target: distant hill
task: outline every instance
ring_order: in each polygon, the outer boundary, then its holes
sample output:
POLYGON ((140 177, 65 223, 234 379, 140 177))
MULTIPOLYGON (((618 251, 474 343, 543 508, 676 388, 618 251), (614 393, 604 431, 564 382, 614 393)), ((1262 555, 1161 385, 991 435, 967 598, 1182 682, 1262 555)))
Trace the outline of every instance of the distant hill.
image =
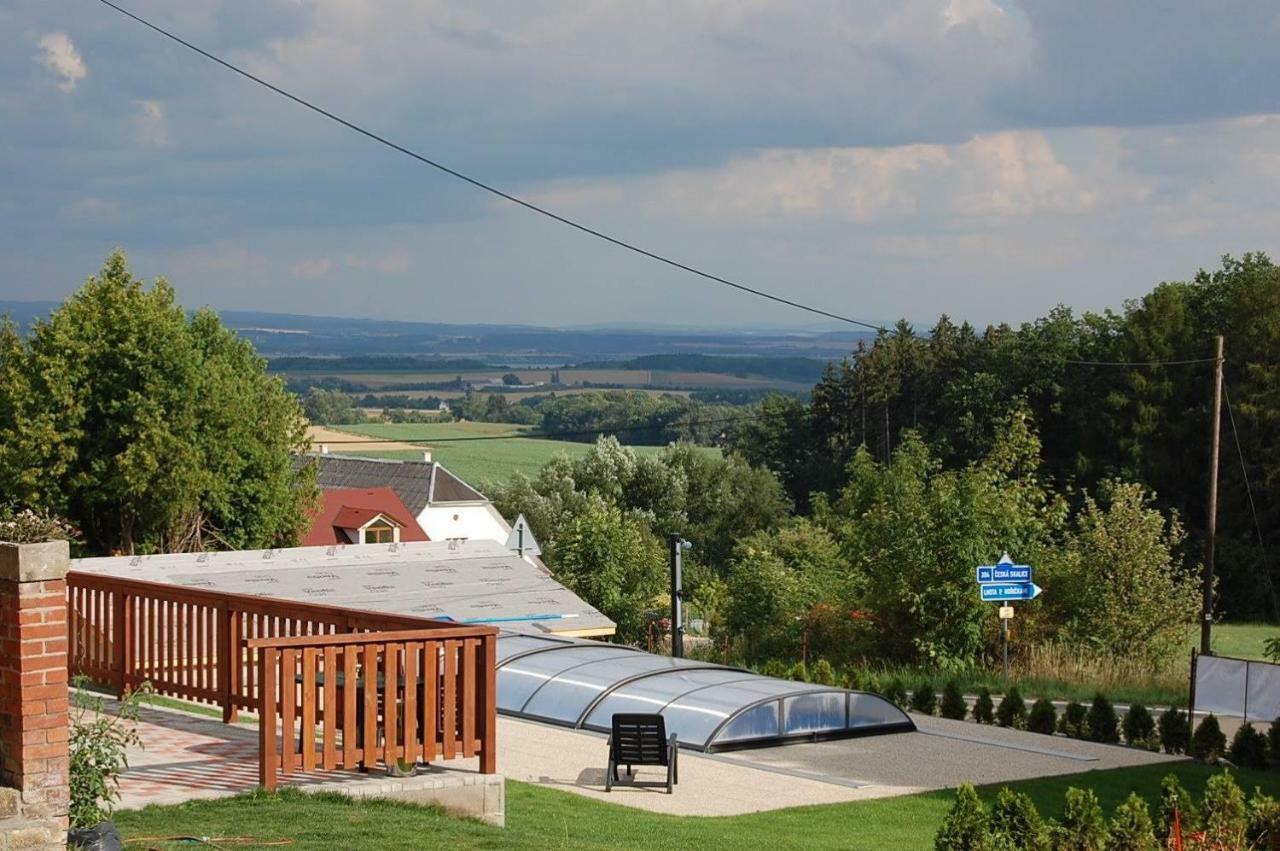
MULTIPOLYGON (((757 330, 705 330, 622 328, 607 327, 560 329, 520 325, 468 324, 382 320, 231 310, 219 312, 224 322, 254 344, 263 356, 336 358, 390 356, 428 356, 445 360, 474 361, 490 365, 530 366, 625 360, 660 354, 684 359, 691 355, 809 359, 823 362, 846 355, 860 339, 870 339, 870 333, 851 330, 805 332, 757 330)), ((23 329, 58 306, 54 301, 26 302, 0 301, 0 314, 8 313, 23 329)), ((795 367, 807 382, 817 377, 799 362, 795 367)), ((668 369, 658 365, 641 368, 668 369)))
POLYGON ((689 353, 646 355, 624 360, 576 364, 579 368, 603 368, 673 372, 692 372, 719 373, 743 376, 757 376, 795 382, 816 383, 821 377, 829 359, 802 357, 727 356, 689 353))

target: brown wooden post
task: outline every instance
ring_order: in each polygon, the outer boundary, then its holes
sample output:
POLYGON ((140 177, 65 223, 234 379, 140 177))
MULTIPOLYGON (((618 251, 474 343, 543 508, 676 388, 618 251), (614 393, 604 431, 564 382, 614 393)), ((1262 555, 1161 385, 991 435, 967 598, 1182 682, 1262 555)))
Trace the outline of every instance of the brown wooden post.
POLYGON ((217 658, 218 691, 224 723, 233 723, 237 720, 238 712, 235 703, 235 685, 241 657, 238 613, 234 612, 228 604, 224 602, 217 607, 219 628, 217 658))
POLYGON ((121 589, 115 589, 112 593, 112 683, 119 698, 124 698, 128 683, 126 666, 128 657, 126 648, 128 632, 126 621, 126 593, 121 589))
POLYGON ((480 769, 483 774, 496 774, 496 736, 497 730, 496 707, 496 635, 488 635, 482 639, 482 669, 478 678, 477 686, 481 692, 477 697, 477 710, 481 715, 480 721, 481 737, 480 769))
MULTIPOLYGON (((276 788, 277 779, 276 702, 277 674, 279 651, 273 648, 264 648, 259 655, 259 675, 260 691, 259 714, 259 743, 260 785, 270 791, 276 788)), ((285 731, 285 736, 291 736, 291 731, 285 731)))

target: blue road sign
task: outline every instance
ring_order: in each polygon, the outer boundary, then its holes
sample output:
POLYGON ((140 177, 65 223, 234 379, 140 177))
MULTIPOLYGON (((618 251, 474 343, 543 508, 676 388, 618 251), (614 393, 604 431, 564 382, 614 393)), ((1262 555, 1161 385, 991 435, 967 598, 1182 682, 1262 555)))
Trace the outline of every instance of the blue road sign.
POLYGON ((1043 589, 1033 583, 1022 583, 986 584, 980 585, 980 593, 982 601, 1012 601, 1033 599, 1039 595, 1043 589))
POLYGON ((1000 563, 995 565, 977 566, 977 581, 983 584, 1017 582, 1021 583, 1033 581, 1033 568, 1029 565, 1020 565, 1008 563, 1000 563))

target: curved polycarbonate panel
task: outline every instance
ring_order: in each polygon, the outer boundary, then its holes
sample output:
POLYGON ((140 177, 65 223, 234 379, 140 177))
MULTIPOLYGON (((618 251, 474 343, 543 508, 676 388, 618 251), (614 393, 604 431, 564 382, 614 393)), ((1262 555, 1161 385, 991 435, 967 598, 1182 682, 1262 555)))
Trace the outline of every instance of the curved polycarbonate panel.
POLYGON ((742 712, 727 723, 716 737, 716 742, 725 743, 756 739, 774 739, 780 735, 779 706, 778 701, 770 701, 742 712))
POLYGON ((682 746, 703 750, 764 746, 784 741, 915 729, 905 712, 877 695, 770 678, 728 667, 644 653, 629 647, 584 640, 504 631, 498 639, 498 707, 503 713, 608 732, 614 713, 660 713, 682 746))
POLYGON ((667 671, 704 664, 684 659, 676 659, 643 653, 633 653, 626 657, 595 661, 564 671, 548 681, 533 694, 522 710, 526 715, 568 723, 576 724, 595 699, 620 683, 637 676, 652 672, 667 671))
POLYGON ((497 704, 499 709, 522 714, 525 704, 538 688, 565 670, 581 664, 598 660, 642 655, 632 649, 616 645, 585 643, 576 643, 510 660, 499 667, 497 704))
POLYGON ((769 697, 780 697, 821 687, 761 677, 755 680, 729 683, 714 688, 696 691, 675 700, 663 712, 668 730, 677 733, 680 742, 700 747, 712 744, 712 736, 723 723, 745 708, 756 704, 769 697))
POLYGON ((788 698, 783 701, 783 719, 782 726, 784 735, 793 735, 805 733, 827 732, 846 728, 847 704, 847 695, 843 692, 823 692, 806 694, 788 698))
POLYGON ((573 642, 536 636, 504 633, 499 635, 497 643, 497 662, 501 664, 512 657, 525 652, 545 649, 558 646, 573 646, 573 642))
POLYGON ((720 684, 754 678, 756 676, 739 670, 722 668, 664 672, 623 684, 612 691, 594 707, 583 723, 584 727, 605 731, 610 729, 612 716, 616 713, 658 713, 674 700, 698 689, 712 687, 720 684))
POLYGON ((896 724, 911 723, 907 715, 892 702, 878 695, 861 692, 849 693, 849 710, 848 729, 871 728, 896 724))

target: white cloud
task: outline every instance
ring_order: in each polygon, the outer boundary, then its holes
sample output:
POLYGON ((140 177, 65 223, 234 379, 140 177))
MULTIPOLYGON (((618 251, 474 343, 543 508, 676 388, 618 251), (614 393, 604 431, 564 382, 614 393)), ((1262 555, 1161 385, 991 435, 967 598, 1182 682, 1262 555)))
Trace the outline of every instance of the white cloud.
POLYGON ((69 36, 61 32, 53 32, 42 37, 39 42, 42 53, 37 57, 38 61, 54 73, 59 79, 58 88, 64 92, 70 92, 74 90, 78 82, 87 75, 86 65, 69 36))
POLYGON ((336 266, 332 259, 326 257, 306 260, 293 264, 290 268, 290 272, 294 277, 304 279, 314 279, 326 277, 336 266))
POLYGON ((140 99, 135 101, 137 110, 133 118, 133 123, 138 141, 144 145, 151 147, 167 147, 171 144, 166 116, 163 104, 159 100, 147 99, 140 99))
POLYGON ((925 217, 955 223, 1022 218, 1039 214, 1080 214, 1094 209, 1124 191, 1136 191, 1131 181, 1115 180, 1114 168, 1105 163, 1090 163, 1106 174, 1078 173, 1060 157, 1043 132, 1012 131, 974 137, 963 144, 768 150, 710 170, 674 173, 663 178, 664 198, 686 212, 709 218, 766 219, 832 219, 864 224, 915 217, 925 217))

